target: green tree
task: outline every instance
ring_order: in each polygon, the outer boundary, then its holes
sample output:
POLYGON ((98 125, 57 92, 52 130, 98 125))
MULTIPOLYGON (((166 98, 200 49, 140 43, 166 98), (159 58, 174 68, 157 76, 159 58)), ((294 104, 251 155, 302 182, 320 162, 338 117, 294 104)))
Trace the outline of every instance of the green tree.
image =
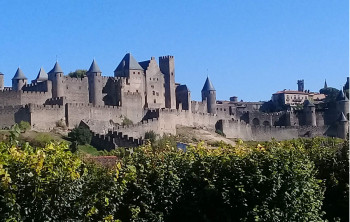
POLYGON ((87 70, 83 69, 77 69, 76 71, 72 72, 71 72, 67 75, 73 78, 82 78, 86 76, 87 70))
POLYGON ((337 95, 339 94, 339 90, 335 88, 329 87, 325 88, 321 88, 319 92, 326 95, 326 97, 324 101, 326 103, 334 103, 336 100, 337 95))
POLYGON ((26 131, 30 130, 31 126, 29 122, 25 121, 21 121, 19 124, 19 127, 22 132, 26 132, 26 131))
POLYGON ((92 138, 92 134, 90 130, 84 127, 80 127, 75 127, 72 131, 68 133, 68 136, 73 143, 73 144, 77 145, 77 144, 81 145, 90 144, 92 138))

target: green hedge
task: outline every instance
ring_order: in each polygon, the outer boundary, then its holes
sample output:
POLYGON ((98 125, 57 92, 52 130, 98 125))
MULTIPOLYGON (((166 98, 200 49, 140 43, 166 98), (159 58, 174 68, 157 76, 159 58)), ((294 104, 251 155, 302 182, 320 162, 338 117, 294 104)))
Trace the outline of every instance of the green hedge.
POLYGON ((314 138, 310 140, 296 140, 280 142, 273 141, 252 147, 239 141, 235 147, 222 145, 217 149, 207 149, 201 143, 196 147, 191 147, 184 152, 167 145, 162 148, 147 146, 141 147, 129 155, 123 155, 120 161, 112 170, 85 163, 76 155, 71 153, 65 144, 49 144, 44 148, 33 148, 26 144, 21 146, 0 143, 0 221, 19 221, 152 221, 312 221, 337 220, 348 221, 348 143, 339 140, 314 138))

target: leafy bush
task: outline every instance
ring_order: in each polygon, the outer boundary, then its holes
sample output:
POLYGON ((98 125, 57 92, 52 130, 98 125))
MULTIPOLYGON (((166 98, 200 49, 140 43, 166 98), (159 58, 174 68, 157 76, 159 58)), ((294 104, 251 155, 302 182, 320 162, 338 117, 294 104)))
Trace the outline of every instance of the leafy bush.
POLYGON ((133 121, 129 119, 125 116, 124 115, 122 122, 122 126, 126 126, 133 125, 133 121))
POLYGON ((22 132, 26 132, 26 131, 30 130, 31 126, 29 122, 25 121, 21 121, 19 124, 19 127, 22 132))
POLYGON ((152 131, 148 131, 146 132, 144 137, 146 141, 147 140, 150 141, 152 145, 156 140, 157 139, 157 135, 154 131, 150 130, 152 131))
POLYGON ((89 129, 79 126, 81 127, 76 127, 70 132, 68 134, 69 139, 74 143, 76 143, 79 145, 91 144, 90 143, 92 138, 92 134, 89 129))
POLYGON ((75 155, 68 151, 67 145, 59 144, 49 144, 44 148, 33 148, 26 144, 19 146, 0 143, 0 220, 35 221, 110 221, 118 220, 129 221, 309 221, 339 220, 348 221, 348 143, 340 140, 315 138, 308 140, 301 139, 281 142, 274 141, 255 145, 248 145, 239 140, 234 148, 223 143, 219 149, 208 149, 201 144, 195 147, 189 147, 186 153, 167 144, 159 149, 149 145, 138 148, 131 152, 124 150, 119 162, 114 168, 108 169, 84 163, 75 155))

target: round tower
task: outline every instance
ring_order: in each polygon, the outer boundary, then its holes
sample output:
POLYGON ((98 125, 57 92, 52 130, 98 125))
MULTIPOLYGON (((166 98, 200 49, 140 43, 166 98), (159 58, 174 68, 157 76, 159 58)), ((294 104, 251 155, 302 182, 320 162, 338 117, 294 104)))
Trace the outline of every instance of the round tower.
POLYGON ((207 102, 207 112, 215 114, 216 112, 216 91, 213 85, 209 79, 209 77, 207 77, 206 81, 203 87, 201 92, 202 94, 202 101, 206 100, 207 102))
POLYGON ((57 61, 56 62, 53 68, 48 74, 48 79, 52 81, 52 97, 54 98, 59 97, 63 97, 64 95, 64 87, 63 83, 64 75, 62 70, 60 66, 57 61))
POLYGON ((344 115, 344 113, 341 113, 338 119, 337 133, 337 137, 344 139, 346 139, 348 132, 348 121, 344 115))
POLYGON ((4 90, 4 74, 0 72, 0 90, 4 90))
POLYGON ((316 116, 315 105, 308 100, 307 99, 304 103, 304 113, 305 121, 305 125, 316 126, 316 116))
POLYGON ((343 91, 344 90, 340 90, 338 95, 336 99, 337 101, 337 108, 338 114, 343 113, 348 119, 349 115, 349 101, 347 97, 345 95, 343 91))
POLYGON ((102 86, 100 78, 102 73, 99 67, 94 59, 87 73, 89 88, 89 102, 93 104, 95 106, 99 105, 103 105, 102 90, 102 86))
POLYGON ((27 79, 24 74, 20 68, 18 68, 13 78, 12 79, 12 90, 17 91, 18 91, 22 90, 23 86, 25 86, 27 83, 27 79))

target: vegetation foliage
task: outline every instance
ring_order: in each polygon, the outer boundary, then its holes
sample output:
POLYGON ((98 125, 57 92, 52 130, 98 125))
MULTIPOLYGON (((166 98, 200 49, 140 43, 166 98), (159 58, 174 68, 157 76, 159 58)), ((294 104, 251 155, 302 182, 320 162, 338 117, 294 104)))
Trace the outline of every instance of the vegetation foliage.
POLYGON ((86 76, 87 70, 83 69, 78 69, 73 72, 68 73, 68 77, 69 76, 73 78, 82 78, 86 76))
POLYGON ((143 146, 130 152, 123 152, 119 162, 112 168, 105 168, 86 163, 76 155, 70 152, 67 145, 50 143, 43 148, 32 147, 27 144, 18 144, 15 140, 0 144, 0 221, 19 221, 233 221, 312 221, 337 220, 348 221, 348 178, 349 174, 348 157, 348 142, 334 139, 317 138, 306 140, 302 139, 280 142, 273 141, 255 145, 248 145, 239 140, 234 148, 223 143, 216 149, 208 149, 200 143, 195 147, 189 147, 186 153, 167 144, 157 147, 149 145, 143 146))

